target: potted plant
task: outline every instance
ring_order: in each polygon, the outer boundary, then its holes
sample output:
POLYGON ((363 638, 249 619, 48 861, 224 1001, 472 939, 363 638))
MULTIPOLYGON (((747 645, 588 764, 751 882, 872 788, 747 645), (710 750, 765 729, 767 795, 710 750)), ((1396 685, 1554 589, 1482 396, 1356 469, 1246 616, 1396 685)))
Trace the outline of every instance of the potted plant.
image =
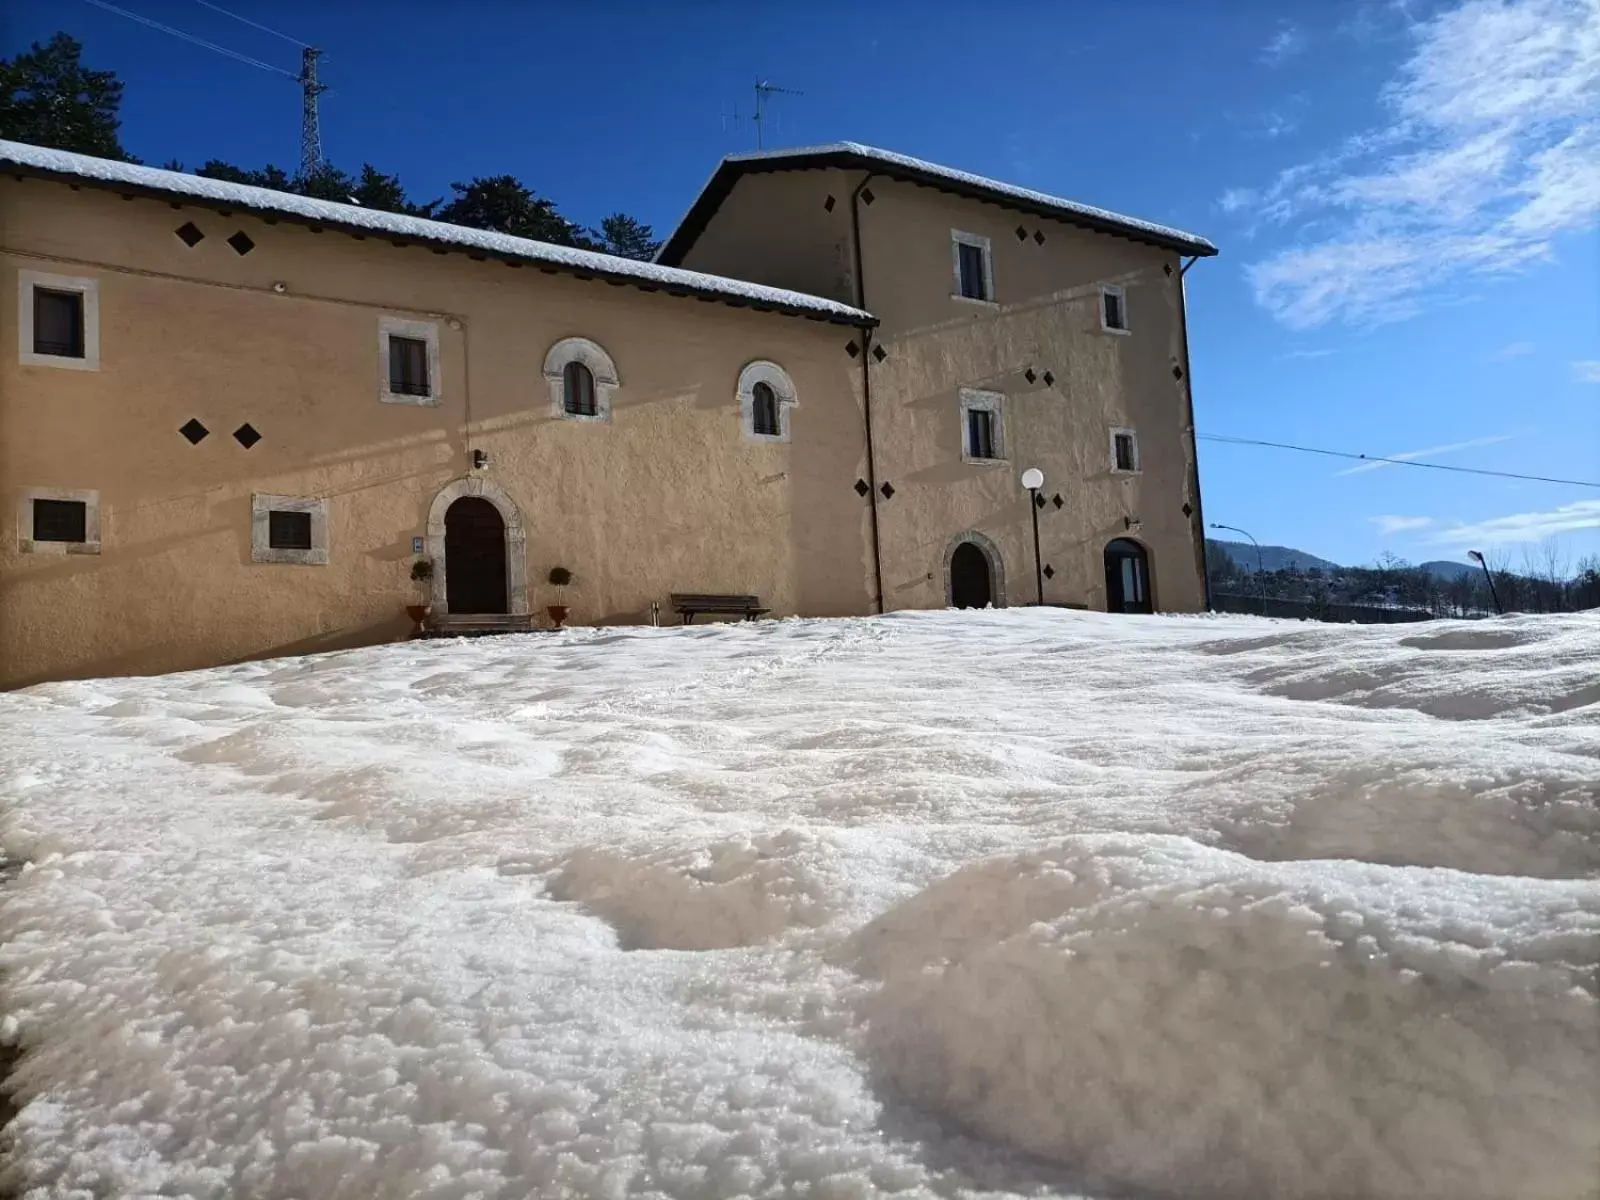
POLYGON ((574 581, 570 570, 561 566, 551 568, 547 581, 557 589, 558 603, 547 606, 547 611, 555 627, 559 630, 567 617, 570 609, 564 604, 565 588, 574 581))
POLYGON ((425 558, 420 558, 413 562, 410 573, 410 579, 418 586, 419 602, 406 605, 406 612, 416 625, 416 632, 421 633, 431 608, 428 602, 430 587, 434 572, 432 560, 425 558))

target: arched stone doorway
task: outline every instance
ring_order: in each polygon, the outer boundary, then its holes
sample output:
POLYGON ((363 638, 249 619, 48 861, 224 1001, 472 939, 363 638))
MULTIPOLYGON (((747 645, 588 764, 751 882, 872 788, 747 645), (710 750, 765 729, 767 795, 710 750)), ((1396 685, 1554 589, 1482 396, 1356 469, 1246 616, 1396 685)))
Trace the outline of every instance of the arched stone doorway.
POLYGON ((434 613, 507 613, 521 615, 528 613, 524 529, 519 507, 503 489, 478 475, 454 480, 441 489, 430 506, 427 530, 427 551, 433 562, 432 601, 434 613))
POLYGON ((464 496, 453 501, 445 513, 445 557, 447 576, 447 603, 449 612, 457 614, 506 613, 508 607, 504 520, 492 503, 479 496, 464 496))
POLYGON ((1147 552, 1143 546, 1131 539, 1119 538, 1107 543, 1104 554, 1106 585, 1106 608, 1108 612, 1139 613, 1153 613, 1147 552))
POLYGON ((959 608, 1005 607, 1006 601, 1003 560, 997 545, 986 536, 975 531, 968 531, 956 536, 947 547, 944 564, 947 589, 947 605, 959 608))

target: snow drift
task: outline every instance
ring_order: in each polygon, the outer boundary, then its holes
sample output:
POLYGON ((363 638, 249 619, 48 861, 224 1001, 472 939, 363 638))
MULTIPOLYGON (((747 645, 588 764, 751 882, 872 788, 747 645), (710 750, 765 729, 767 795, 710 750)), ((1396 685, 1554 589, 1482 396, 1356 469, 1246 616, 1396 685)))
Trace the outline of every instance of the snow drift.
POLYGON ((861 969, 886 981, 870 1004, 870 1055, 886 1078, 910 1097, 978 1130, 1107 1178, 1181 1196, 1295 1198, 1589 1196, 1600 1181, 1600 1000, 1600 898, 1592 887, 1327 862, 1266 865, 1180 839, 1109 837, 1076 839, 1050 850, 995 859, 961 870, 867 926, 850 946, 861 969))

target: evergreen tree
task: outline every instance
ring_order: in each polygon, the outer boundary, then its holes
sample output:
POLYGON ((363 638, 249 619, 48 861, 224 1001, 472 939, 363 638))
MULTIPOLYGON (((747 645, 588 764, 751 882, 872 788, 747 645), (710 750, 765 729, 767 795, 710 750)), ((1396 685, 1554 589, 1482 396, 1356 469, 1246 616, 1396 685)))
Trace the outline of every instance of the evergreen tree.
POLYGON ((113 72, 86 70, 81 63, 82 44, 60 31, 45 45, 36 44, 11 60, 0 60, 0 138, 112 159, 130 160, 118 140, 119 112, 123 86, 113 72))
POLYGON ((603 219, 598 230, 591 230, 591 235, 598 248, 609 254, 645 261, 652 260, 661 246, 661 241, 655 238, 652 227, 641 223, 631 216, 618 212, 603 219))
POLYGON ((439 201, 433 201, 420 205, 412 203, 407 197, 398 176, 386 175, 368 163, 363 165, 359 179, 350 195, 359 205, 377 210, 420 216, 431 216, 439 201))
POLYGON ((438 220, 561 245, 594 248, 582 229, 559 214, 553 202, 538 197, 513 176, 476 177, 468 183, 451 183, 455 197, 434 214, 438 220))
POLYGON ((284 170, 273 165, 257 170, 246 170, 219 160, 209 160, 194 172, 198 176, 229 182, 261 187, 281 191, 295 191, 294 181, 284 170))

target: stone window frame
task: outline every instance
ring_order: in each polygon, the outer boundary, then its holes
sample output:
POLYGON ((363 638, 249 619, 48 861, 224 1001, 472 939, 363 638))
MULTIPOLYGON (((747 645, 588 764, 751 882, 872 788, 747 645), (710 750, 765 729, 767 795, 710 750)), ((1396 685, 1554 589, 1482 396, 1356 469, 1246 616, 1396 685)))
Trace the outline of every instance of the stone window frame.
POLYGON ((25 269, 18 271, 19 333, 19 365, 51 367, 61 369, 95 371, 100 370, 100 318, 98 296, 98 280, 94 277, 62 275, 25 269), (79 293, 82 298, 83 332, 83 354, 82 358, 38 353, 34 349, 34 330, 35 312, 34 291, 39 288, 55 291, 79 293))
POLYGON ((1108 441, 1110 472, 1117 475, 1142 475, 1142 461, 1137 432, 1133 427, 1112 427, 1108 434, 1108 441), (1120 435, 1131 438, 1133 466, 1131 469, 1119 468, 1117 458, 1117 439, 1120 435))
POLYGON ((748 363, 741 369, 737 383, 741 436, 746 442, 758 444, 780 444, 792 441, 791 411, 798 406, 797 388, 786 370, 773 361, 758 359, 748 363), (771 387, 777 400, 778 434, 756 433, 754 417, 754 390, 757 383, 764 383, 771 387))
POLYGON ((254 493, 252 497, 251 548, 252 561, 258 563, 309 565, 327 565, 329 561, 328 500, 324 497, 299 497, 254 493), (304 512, 311 515, 311 547, 307 549, 275 548, 270 545, 270 515, 271 511, 304 512))
POLYGON ((378 322, 379 400, 383 403, 417 406, 438 406, 443 400, 439 322, 386 315, 380 317, 378 322), (389 342, 392 335, 423 341, 426 346, 429 394, 422 396, 390 391, 391 371, 389 342))
POLYGON ((951 569, 955 551, 964 543, 973 543, 986 556, 990 571, 991 608, 999 609, 1008 607, 1004 559, 997 542, 977 530, 970 529, 957 534, 948 541, 943 558, 943 576, 945 584, 946 608, 954 607, 953 579, 951 569))
POLYGON ((39 487, 24 489, 20 494, 17 511, 17 529, 19 552, 26 554, 72 555, 77 554, 100 555, 102 546, 100 493, 96 490, 39 487), (85 503, 85 541, 81 542, 36 541, 33 536, 33 502, 38 499, 76 501, 85 503))
POLYGON ((1103 332, 1123 336, 1131 334, 1131 323, 1127 300, 1127 289, 1120 285, 1105 284, 1100 286, 1098 301, 1100 312, 1100 326, 1103 332), (1108 323, 1107 316, 1106 299, 1109 295, 1117 297, 1119 310, 1122 322, 1121 326, 1113 326, 1108 323))
POLYGON ((985 236, 951 228, 950 232, 952 264, 952 299, 968 304, 989 308, 998 308, 994 283, 993 255, 991 239, 985 236), (982 250, 983 278, 985 296, 981 298, 963 295, 961 285, 961 261, 960 248, 963 244, 982 250))
POLYGON ((582 422, 608 422, 612 419, 613 395, 620 386, 620 378, 613 359, 605 349, 592 339, 579 336, 569 336, 559 340, 550 347, 543 364, 543 374, 549 387, 552 416, 558 419, 582 422), (595 392, 595 414, 567 412, 565 400, 565 367, 575 361, 584 365, 593 377, 595 392))
POLYGON ((1008 462, 1010 449, 1006 432, 1005 411, 1006 396, 1002 393, 962 387, 958 393, 962 461, 974 465, 1002 464, 1008 462), (975 410, 993 413, 992 429, 996 454, 992 457, 976 457, 972 454, 968 413, 975 410))

